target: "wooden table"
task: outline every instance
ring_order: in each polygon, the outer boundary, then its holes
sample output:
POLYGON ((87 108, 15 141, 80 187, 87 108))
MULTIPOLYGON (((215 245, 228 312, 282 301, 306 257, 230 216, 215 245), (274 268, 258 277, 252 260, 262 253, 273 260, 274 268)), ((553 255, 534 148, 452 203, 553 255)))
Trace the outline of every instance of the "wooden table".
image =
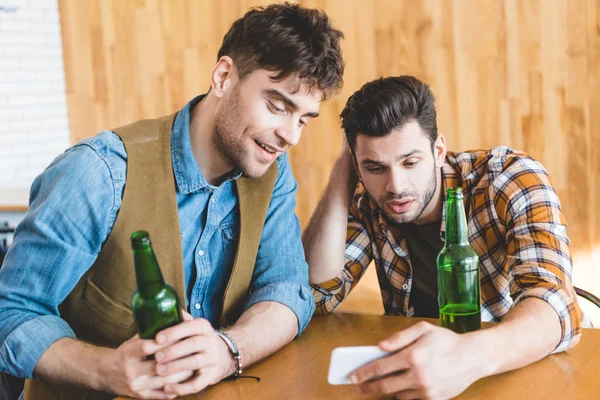
MULTIPOLYGON (((333 314, 326 316, 315 316, 301 338, 294 341, 270 357, 243 372, 248 375, 260 376, 261 381, 243 380, 222 382, 196 395, 180 398, 185 400, 260 399, 372 399, 377 397, 360 396, 354 385, 333 386, 328 384, 327 375, 331 351, 337 346, 373 345, 394 332, 407 327, 419 320, 414 318, 345 314, 333 314)), ((587 399, 600 399, 600 330, 586 329, 579 344, 573 349, 563 353, 550 356, 523 369, 483 379, 473 384, 457 399, 564 399, 568 400, 587 399)), ((438 320, 427 320, 436 324, 438 320)))

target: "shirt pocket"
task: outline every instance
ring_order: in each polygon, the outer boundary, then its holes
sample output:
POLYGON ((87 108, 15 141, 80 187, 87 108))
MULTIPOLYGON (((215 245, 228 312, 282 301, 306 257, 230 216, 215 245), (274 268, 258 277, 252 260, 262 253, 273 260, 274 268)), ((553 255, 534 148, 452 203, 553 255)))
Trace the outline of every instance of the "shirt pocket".
POLYGON ((133 314, 130 308, 114 299, 110 294, 88 279, 85 284, 79 306, 78 315, 80 323, 87 327, 85 336, 90 336, 87 339, 97 344, 112 347, 121 343, 131 338, 137 332, 133 314))

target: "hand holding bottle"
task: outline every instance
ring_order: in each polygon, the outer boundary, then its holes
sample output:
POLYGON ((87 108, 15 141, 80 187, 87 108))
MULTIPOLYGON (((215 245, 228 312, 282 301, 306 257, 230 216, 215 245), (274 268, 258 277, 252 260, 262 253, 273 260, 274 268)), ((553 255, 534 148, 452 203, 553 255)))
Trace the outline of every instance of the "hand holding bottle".
POLYGON ((108 356, 101 358, 101 376, 105 377, 103 390, 130 397, 149 399, 173 399, 177 395, 164 393, 163 388, 168 384, 184 382, 193 375, 193 371, 180 371, 176 373, 165 375, 157 375, 157 362, 147 358, 165 348, 167 344, 158 344, 153 340, 140 339, 137 335, 116 348, 108 350, 108 356))

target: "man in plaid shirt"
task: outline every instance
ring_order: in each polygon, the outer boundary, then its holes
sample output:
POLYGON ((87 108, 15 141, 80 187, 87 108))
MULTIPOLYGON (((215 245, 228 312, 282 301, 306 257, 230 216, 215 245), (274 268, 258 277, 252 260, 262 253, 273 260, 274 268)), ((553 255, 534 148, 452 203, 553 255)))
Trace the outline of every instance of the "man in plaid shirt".
POLYGON ((447 151, 444 136, 438 133, 433 95, 428 86, 414 77, 403 76, 378 79, 366 84, 350 97, 340 116, 348 144, 337 159, 326 191, 303 237, 318 314, 330 313, 343 301, 374 260, 386 314, 438 318, 436 256, 443 247, 445 198, 446 187, 461 187, 464 193, 470 243, 480 257, 482 321, 501 322, 490 328, 460 335, 448 330, 423 322, 396 334, 380 344, 381 349, 395 353, 353 372, 353 379, 364 393, 394 393, 399 399, 454 397, 480 378, 525 366, 551 353, 566 350, 579 341, 583 327, 591 326, 579 307, 571 280, 572 266, 565 221, 558 197, 543 166, 525 154, 506 147, 457 153, 447 151))

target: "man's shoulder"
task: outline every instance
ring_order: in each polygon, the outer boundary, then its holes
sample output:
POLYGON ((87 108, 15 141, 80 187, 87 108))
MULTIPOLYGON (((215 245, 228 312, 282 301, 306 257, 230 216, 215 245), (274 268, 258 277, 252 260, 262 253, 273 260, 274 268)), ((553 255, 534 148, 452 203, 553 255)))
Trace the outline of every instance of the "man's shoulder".
POLYGON ((107 130, 99 133, 95 136, 82 140, 74 145, 63 154, 57 161, 61 158, 65 158, 77 163, 99 165, 103 165, 109 169, 114 179, 125 179, 127 154, 123 143, 117 134, 111 131, 107 130))
POLYGON ((110 167, 115 165, 120 160, 125 168, 126 153, 123 145, 117 135, 110 131, 103 131, 93 137, 84 139, 76 143, 57 156, 48 166, 45 171, 51 170, 68 169, 88 169, 95 166, 106 164, 110 167))
POLYGON ((469 171, 477 168, 486 167, 492 169, 501 169, 507 164, 515 160, 532 158, 527 153, 513 149, 507 146, 501 146, 487 149, 468 150, 461 152, 454 152, 448 151, 446 158, 449 163, 456 167, 460 167, 460 170, 469 171))
POLYGON ((84 139, 73 145, 73 148, 84 146, 88 147, 99 153, 105 154, 109 156, 118 156, 122 158, 126 158, 126 154, 124 145, 120 137, 110 130, 106 130, 98 133, 97 135, 84 139))
POLYGON ((528 154, 524 152, 516 150, 506 146, 500 146, 495 148, 476 150, 472 150, 461 152, 448 152, 446 159, 460 178, 460 181, 466 182, 468 187, 478 187, 482 185, 489 185, 499 180, 504 181, 511 179, 522 173, 537 173, 548 174, 540 162, 534 159, 528 154))

